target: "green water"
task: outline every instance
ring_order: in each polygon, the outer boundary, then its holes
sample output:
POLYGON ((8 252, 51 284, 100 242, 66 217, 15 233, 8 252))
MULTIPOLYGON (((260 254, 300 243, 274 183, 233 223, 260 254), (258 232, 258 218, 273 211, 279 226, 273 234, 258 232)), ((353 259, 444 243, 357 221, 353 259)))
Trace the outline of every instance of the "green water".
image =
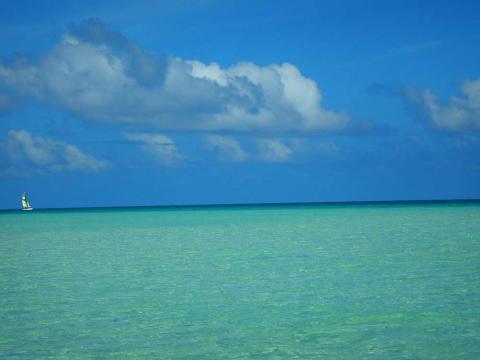
POLYGON ((211 207, 201 208, 153 208, 16 212, 0 212, 0 359, 87 359, 91 358, 214 359, 480 359, 480 203, 411 204, 211 207))

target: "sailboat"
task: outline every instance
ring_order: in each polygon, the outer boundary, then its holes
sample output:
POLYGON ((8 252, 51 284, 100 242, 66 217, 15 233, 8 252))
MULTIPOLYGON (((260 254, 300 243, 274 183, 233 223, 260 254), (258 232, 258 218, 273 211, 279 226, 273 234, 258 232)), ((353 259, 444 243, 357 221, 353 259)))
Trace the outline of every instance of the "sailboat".
POLYGON ((29 211, 33 210, 33 209, 30 204, 26 196, 26 195, 25 191, 22 196, 22 210, 25 211, 29 211))

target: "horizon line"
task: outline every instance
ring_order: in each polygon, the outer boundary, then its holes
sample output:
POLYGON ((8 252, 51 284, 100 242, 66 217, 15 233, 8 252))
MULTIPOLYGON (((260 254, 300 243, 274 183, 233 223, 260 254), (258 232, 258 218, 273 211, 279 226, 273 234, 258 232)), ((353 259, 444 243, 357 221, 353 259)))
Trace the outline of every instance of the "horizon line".
MULTIPOLYGON (((62 207, 48 208, 34 207, 34 210, 90 210, 113 209, 124 209, 147 208, 186 208, 209 207, 236 207, 259 206, 281 206, 304 205, 358 205, 391 204, 396 203, 400 204, 443 203, 473 203, 480 202, 480 198, 464 198, 462 199, 418 199, 396 200, 359 200, 337 201, 316 201, 294 202, 270 202, 248 203, 222 203, 200 204, 180 204, 158 205, 142 205, 110 206, 93 206, 71 207, 62 207)), ((21 211, 21 208, 10 208, 8 209, 0 209, 0 212, 21 211)))

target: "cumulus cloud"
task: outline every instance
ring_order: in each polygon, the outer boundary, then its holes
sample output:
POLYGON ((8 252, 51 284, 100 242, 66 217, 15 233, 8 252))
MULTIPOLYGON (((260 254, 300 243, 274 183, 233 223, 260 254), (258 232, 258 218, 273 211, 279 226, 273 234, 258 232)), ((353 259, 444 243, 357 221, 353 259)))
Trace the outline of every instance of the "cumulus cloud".
POLYGON ((460 88, 461 92, 461 97, 452 97, 447 103, 443 104, 439 102, 436 96, 429 90, 420 91, 410 86, 406 86, 398 88, 379 85, 375 85, 372 90, 382 92, 401 97, 404 101, 408 109, 418 118, 424 121, 433 129, 454 132, 476 131, 480 130, 480 79, 476 80, 468 80, 464 81, 460 88))
POLYGON ((136 133, 129 133, 124 135, 127 140, 134 142, 138 142, 141 144, 141 148, 146 152, 152 155, 165 165, 172 166, 183 161, 183 156, 179 152, 173 140, 169 137, 162 134, 136 133))
POLYGON ((257 147, 259 158, 260 160, 268 162, 284 162, 289 161, 294 153, 293 149, 289 146, 282 139, 268 138, 263 139, 257 139, 257 147))
POLYGON ((208 135, 204 136, 203 140, 207 149, 218 152, 220 158, 224 160, 236 162, 242 162, 248 160, 248 155, 246 152, 235 138, 229 136, 215 135, 208 135))
POLYGON ((351 121, 346 113, 325 109, 322 95, 315 81, 304 76, 296 66, 287 63, 259 66, 249 62, 244 62, 225 68, 215 63, 206 64, 196 60, 185 60, 177 57, 155 56, 146 52, 138 45, 119 34, 108 30, 98 20, 90 20, 66 34, 58 45, 34 62, 19 58, 11 64, 0 63, 0 88, 5 88, 22 98, 34 98, 59 105, 63 108, 90 120, 126 123, 148 123, 160 129, 212 131, 254 131, 277 132, 292 131, 305 132, 340 131, 351 127, 351 121))
POLYGON ((9 173, 21 173, 23 168, 27 174, 36 171, 62 172, 67 171, 98 171, 107 167, 107 162, 84 153, 75 145, 65 143, 48 138, 37 136, 33 136, 28 132, 24 130, 17 131, 10 130, 7 137, 1 144, 5 151, 11 165, 9 169, 9 173))

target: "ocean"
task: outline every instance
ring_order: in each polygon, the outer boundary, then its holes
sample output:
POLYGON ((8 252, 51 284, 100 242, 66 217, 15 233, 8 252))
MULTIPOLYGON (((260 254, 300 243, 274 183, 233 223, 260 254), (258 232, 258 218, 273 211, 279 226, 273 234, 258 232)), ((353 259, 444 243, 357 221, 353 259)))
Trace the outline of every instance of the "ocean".
POLYGON ((480 202, 467 202, 444 202, 222 206, 46 210, 0 212, 0 359, 103 359, 108 358, 131 359, 480 359, 480 202))

